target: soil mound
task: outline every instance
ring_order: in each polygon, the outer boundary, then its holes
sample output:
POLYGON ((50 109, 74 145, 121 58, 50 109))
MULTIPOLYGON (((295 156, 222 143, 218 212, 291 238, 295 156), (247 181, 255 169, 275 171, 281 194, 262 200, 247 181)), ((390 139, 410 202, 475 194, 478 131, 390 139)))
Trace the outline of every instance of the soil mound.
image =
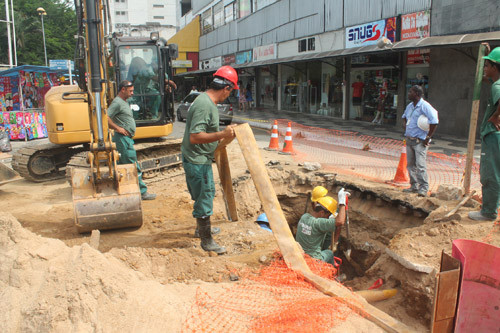
MULTIPOLYGON (((1 213, 0 218, 0 303, 0 327, 2 332, 90 332, 131 331, 138 332, 167 331, 180 331, 185 317, 195 297, 198 284, 185 285, 177 284, 162 285, 129 268, 121 261, 110 254, 104 254, 85 244, 79 246, 69 247, 59 240, 41 237, 23 228, 11 214, 1 213)), ((205 284, 204 290, 222 288, 222 283, 217 286, 205 284)))

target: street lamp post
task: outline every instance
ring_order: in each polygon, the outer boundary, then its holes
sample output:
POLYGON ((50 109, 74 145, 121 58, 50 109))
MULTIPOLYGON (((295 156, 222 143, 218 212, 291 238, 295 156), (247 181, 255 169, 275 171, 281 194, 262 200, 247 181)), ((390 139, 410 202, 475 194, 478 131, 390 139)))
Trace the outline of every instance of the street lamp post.
POLYGON ((45 66, 48 66, 47 57, 46 47, 45 36, 44 27, 44 23, 43 18, 45 14, 46 16, 46 11, 41 7, 40 7, 36 9, 38 13, 41 18, 42 28, 43 40, 44 50, 45 62, 45 66))

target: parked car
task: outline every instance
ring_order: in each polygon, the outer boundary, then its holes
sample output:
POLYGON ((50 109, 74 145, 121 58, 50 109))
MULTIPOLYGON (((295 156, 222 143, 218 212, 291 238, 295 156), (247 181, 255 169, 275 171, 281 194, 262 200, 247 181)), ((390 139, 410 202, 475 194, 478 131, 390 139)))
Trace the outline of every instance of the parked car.
MULTIPOLYGON (((221 124, 227 125, 231 124, 233 116, 233 105, 237 105, 237 100, 233 97, 229 97, 223 102, 217 105, 219 113, 219 120, 221 124)), ((201 92, 193 92, 186 96, 182 101, 177 110, 177 119, 184 122, 187 117, 188 111, 195 98, 199 96, 201 92)))

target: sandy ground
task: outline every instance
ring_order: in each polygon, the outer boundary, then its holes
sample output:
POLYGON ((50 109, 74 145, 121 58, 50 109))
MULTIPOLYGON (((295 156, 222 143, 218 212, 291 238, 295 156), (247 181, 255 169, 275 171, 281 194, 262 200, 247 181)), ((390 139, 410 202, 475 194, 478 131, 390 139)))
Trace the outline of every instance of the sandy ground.
MULTIPOLYGON (((22 180, 0 187, 0 211, 13 214, 2 216, 1 264, 2 326, 2 331, 130 331, 131 327, 144 331, 160 331, 166 319, 171 325, 168 331, 179 331, 200 287, 208 293, 216 293, 230 283, 230 273, 258 268, 269 261, 277 246, 272 234, 258 227, 253 221, 263 210, 237 143, 233 142, 228 148, 239 217, 239 222, 227 221, 219 184, 212 223, 223 230, 215 239, 229 250, 225 256, 212 256, 200 248, 198 239, 193 237, 195 222, 191 215, 192 203, 186 187, 182 169, 174 169, 147 180, 150 191, 158 194, 157 200, 143 202, 144 225, 138 229, 101 232, 98 251, 88 246, 90 235, 79 235, 74 228, 70 186, 65 180, 36 184, 22 180), (82 280, 84 288, 69 282, 82 280), (160 312, 153 315, 147 311, 152 308, 160 312), (133 313, 136 307, 143 307, 144 311, 133 313), (102 320, 106 315, 114 320, 102 320), (173 317, 168 311, 178 312, 173 317), (63 286, 72 286, 65 291, 63 286), (142 319, 128 319, 137 316, 142 319)), ((460 210, 461 219, 440 223, 431 222, 431 218, 444 214, 458 202, 404 195, 399 189, 346 176, 330 175, 327 169, 316 173, 306 172, 291 156, 260 150, 286 216, 293 229, 305 206, 305 193, 328 179, 328 187, 334 191, 342 183, 355 184, 358 189, 366 189, 432 212, 428 218, 400 213, 396 206, 389 210, 386 204, 353 194, 350 213, 352 242, 359 253, 374 253, 373 258, 364 258, 366 274, 346 283, 354 289, 367 289, 376 278, 385 278, 386 286, 404 289, 394 298, 376 305, 420 332, 425 330, 430 318, 428 301, 433 298, 433 274, 422 274, 402 269, 382 251, 386 247, 414 262, 438 269, 441 250, 451 252, 451 240, 459 238, 477 239, 500 246, 499 229, 492 223, 479 223, 468 220, 465 215, 472 207, 460 210), (411 301, 422 304, 412 313, 411 301), (363 245, 370 246, 372 250, 362 250, 363 245)), ((343 325, 342 331, 373 331, 372 324, 359 317, 343 325)), ((214 164, 214 177, 219 178, 214 164)))

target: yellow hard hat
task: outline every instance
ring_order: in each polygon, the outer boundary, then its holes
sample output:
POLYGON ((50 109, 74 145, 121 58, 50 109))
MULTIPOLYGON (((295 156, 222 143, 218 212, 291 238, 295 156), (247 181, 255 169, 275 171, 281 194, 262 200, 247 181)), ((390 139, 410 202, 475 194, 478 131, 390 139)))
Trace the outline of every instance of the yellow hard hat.
POLYGON ((316 202, 321 198, 325 196, 328 192, 328 190, 322 186, 317 186, 313 189, 311 197, 311 201, 316 202))
POLYGON ((335 214, 337 210, 337 201, 331 197, 329 196, 325 196, 323 197, 318 199, 318 204, 319 204, 330 212, 330 213, 335 214))

